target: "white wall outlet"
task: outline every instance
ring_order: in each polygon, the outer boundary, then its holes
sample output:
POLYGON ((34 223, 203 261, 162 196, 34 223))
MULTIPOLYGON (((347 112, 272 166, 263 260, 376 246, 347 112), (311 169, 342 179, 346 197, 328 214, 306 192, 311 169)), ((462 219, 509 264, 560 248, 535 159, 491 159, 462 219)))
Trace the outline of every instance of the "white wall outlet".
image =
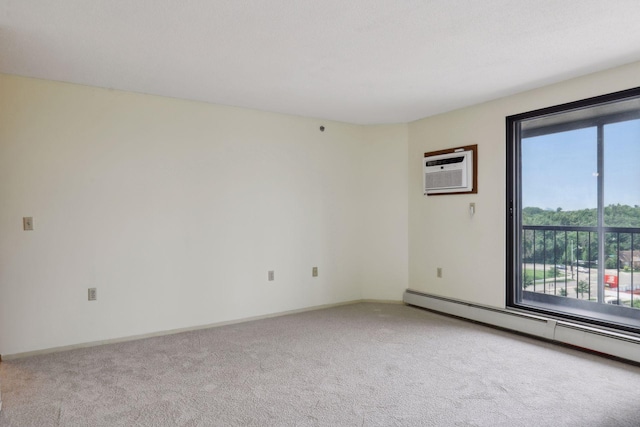
POLYGON ((274 271, 272 270, 270 271, 268 271, 268 281, 274 281, 275 275, 274 271))
POLYGON ((97 288, 88 288, 88 301, 93 301, 97 300, 97 288))
POLYGON ((318 267, 313 267, 312 270, 312 277, 318 277, 318 267))
POLYGON ((33 218, 31 217, 23 217, 23 230, 28 231, 32 231, 33 229, 33 218))
POLYGON ((437 270, 437 276, 438 278, 442 278, 443 277, 442 274, 442 268, 438 267, 437 270))

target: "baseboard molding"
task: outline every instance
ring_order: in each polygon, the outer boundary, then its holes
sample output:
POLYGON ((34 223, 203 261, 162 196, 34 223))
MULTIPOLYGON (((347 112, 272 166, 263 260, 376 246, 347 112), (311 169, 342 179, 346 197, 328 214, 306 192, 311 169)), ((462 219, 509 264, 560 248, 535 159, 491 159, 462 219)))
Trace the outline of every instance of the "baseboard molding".
POLYGON ((395 304, 405 304, 404 301, 400 300, 393 300, 367 299, 363 299, 357 302, 368 303, 376 303, 395 304))
POLYGON ((33 351, 10 354, 0 355, 0 360, 11 360, 28 357, 72 350, 82 348, 92 347, 109 344, 119 343, 186 332, 205 329, 265 319, 300 313, 366 302, 403 304, 403 301, 392 300, 359 299, 335 303, 307 307, 299 309, 290 310, 262 315, 243 318, 190 327, 161 331, 151 333, 135 335, 105 340, 95 341, 64 346, 42 349, 33 351))
POLYGON ((551 341, 634 362, 640 364, 640 337, 634 336, 557 319, 548 318, 518 311, 485 306, 441 297, 408 289, 404 292, 403 301, 407 304, 501 328, 551 341))

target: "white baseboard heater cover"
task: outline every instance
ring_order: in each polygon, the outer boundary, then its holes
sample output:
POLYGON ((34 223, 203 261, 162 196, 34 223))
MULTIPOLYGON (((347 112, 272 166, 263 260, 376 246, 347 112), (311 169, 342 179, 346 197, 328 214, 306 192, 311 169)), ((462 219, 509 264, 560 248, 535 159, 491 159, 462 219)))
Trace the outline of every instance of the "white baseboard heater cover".
POLYGON ((640 338, 597 328, 520 312, 483 306, 465 302, 435 296, 408 289, 403 294, 403 301, 407 304, 463 318, 557 342, 590 350, 635 362, 640 363, 640 338))

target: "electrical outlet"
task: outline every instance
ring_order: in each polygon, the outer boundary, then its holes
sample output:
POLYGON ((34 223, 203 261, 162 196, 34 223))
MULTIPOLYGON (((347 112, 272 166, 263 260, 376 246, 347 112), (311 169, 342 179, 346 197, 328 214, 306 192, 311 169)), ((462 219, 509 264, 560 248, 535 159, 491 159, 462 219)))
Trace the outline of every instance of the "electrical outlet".
POLYGON ((89 301, 93 301, 97 300, 97 288, 88 288, 88 299, 89 301))
POLYGON ((269 271, 268 272, 268 281, 274 281, 274 279, 275 275, 273 270, 269 271))
POLYGON ((312 277, 318 277, 318 267, 313 267, 312 270, 312 277))
POLYGON ((23 230, 28 231, 32 231, 33 229, 33 218, 31 217, 23 217, 23 230))
POLYGON ((438 278, 442 278, 442 268, 438 267, 437 270, 437 276, 438 278))

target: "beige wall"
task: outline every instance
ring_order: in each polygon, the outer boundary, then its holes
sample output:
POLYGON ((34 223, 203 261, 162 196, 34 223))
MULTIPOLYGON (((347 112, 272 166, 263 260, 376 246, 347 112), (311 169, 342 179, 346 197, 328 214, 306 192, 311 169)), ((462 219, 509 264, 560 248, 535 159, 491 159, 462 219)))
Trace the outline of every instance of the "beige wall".
POLYGON ((409 123, 409 288, 432 294, 497 307, 505 307, 505 292, 506 162, 505 117, 537 109, 640 86, 640 62, 471 107, 409 123), (479 153, 478 166, 479 176, 478 195, 422 196, 422 183, 421 160, 425 152, 477 143, 479 153), (467 208, 470 202, 476 202, 476 214, 471 218, 467 208), (443 278, 436 278, 437 267, 443 268, 443 278))
POLYGON ((363 235, 360 245, 363 291, 363 299, 400 300, 408 282, 408 242, 407 237, 408 221, 407 208, 408 204, 407 141, 407 124, 390 126, 369 126, 364 129, 368 150, 363 160, 364 189, 362 195, 362 219, 363 235), (397 141, 405 141, 404 145, 397 141))
POLYGON ((12 354, 194 326, 364 298, 400 299, 407 282, 407 125, 381 126, 373 130, 359 126, 11 76, 0 74, 0 354, 12 354), (33 216, 35 231, 22 231, 22 216, 33 216), (97 287, 98 301, 87 302, 88 287, 97 287), (275 270, 276 281, 267 282, 267 270, 275 270), (319 266, 319 278, 311 278, 311 267, 319 266))
POLYGON ((0 354, 6 355, 195 326, 359 299, 399 299, 406 287, 438 295, 498 307, 505 306, 505 116, 640 85, 640 63, 634 64, 407 124, 383 126, 360 126, 23 78, 0 75, 0 354), (424 152, 470 144, 479 146, 479 194, 427 197, 422 196, 421 160, 424 152), (35 231, 22 231, 22 216, 34 216, 35 231), (88 287, 98 287, 98 302, 87 302, 88 287), (469 217, 468 202, 476 202, 476 215, 469 217), (320 268, 319 278, 309 277, 312 265, 320 268), (273 268, 277 281, 267 282, 266 273, 273 268), (436 279, 436 267, 443 267, 443 278, 436 279))

